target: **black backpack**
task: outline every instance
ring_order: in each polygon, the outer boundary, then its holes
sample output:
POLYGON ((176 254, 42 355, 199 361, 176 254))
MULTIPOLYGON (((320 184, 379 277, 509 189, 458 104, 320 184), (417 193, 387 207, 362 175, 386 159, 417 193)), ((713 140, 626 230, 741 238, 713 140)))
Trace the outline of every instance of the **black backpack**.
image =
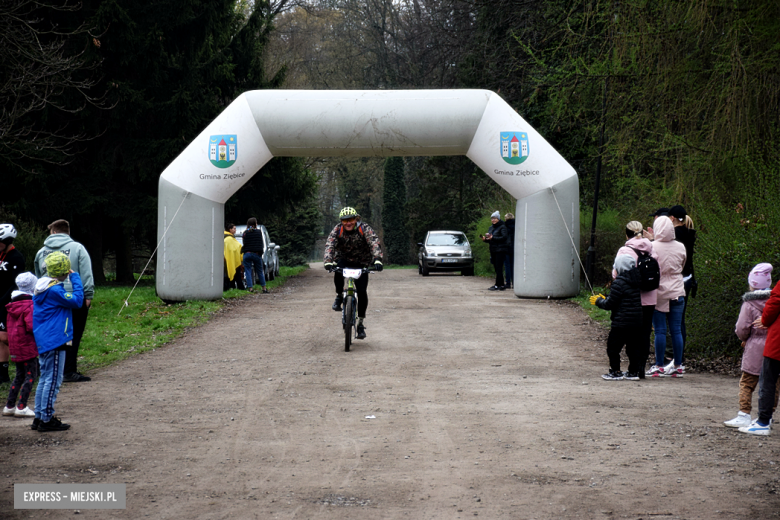
POLYGON ((660 268, 657 260, 648 253, 629 246, 637 255, 637 266, 641 277, 640 290, 645 292, 654 290, 659 287, 660 277, 660 268))

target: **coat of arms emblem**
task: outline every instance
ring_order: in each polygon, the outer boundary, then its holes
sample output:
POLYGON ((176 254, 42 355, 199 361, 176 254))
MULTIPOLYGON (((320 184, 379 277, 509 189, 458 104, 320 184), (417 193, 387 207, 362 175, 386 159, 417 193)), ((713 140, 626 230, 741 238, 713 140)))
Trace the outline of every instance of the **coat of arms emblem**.
POLYGON ((211 135, 209 141, 209 158, 211 163, 218 168, 227 168, 235 163, 237 156, 237 135, 211 135))
POLYGON ((530 152, 528 132, 500 132, 500 138, 501 156, 508 164, 517 165, 523 163, 528 157, 530 152))

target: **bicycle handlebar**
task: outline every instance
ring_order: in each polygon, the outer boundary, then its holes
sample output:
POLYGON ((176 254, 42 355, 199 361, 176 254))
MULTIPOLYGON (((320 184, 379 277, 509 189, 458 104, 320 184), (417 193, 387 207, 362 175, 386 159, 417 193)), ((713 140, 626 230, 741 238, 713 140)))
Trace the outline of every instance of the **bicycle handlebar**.
MULTIPOLYGON (((375 272, 377 271, 376 267, 370 266, 372 267, 366 267, 360 268, 363 273, 375 272)), ((342 272, 344 268, 345 267, 336 267, 332 269, 329 271, 332 273, 338 272, 342 272)), ((356 268, 352 268, 348 267, 345 269, 358 269, 356 268)))

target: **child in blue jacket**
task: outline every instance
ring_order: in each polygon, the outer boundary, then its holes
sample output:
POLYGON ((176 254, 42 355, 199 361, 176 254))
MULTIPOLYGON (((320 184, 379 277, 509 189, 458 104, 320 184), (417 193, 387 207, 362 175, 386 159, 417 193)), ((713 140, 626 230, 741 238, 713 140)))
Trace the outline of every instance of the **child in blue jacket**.
POLYGON ((65 348, 73 339, 72 309, 80 309, 84 296, 83 287, 79 274, 71 270, 69 257, 61 252, 53 252, 46 257, 45 262, 48 276, 41 277, 35 285, 33 319, 33 330, 39 354, 40 370, 40 377, 35 399, 35 418, 31 429, 42 432, 67 430, 70 426, 54 416, 54 405, 62 383, 65 359, 65 348), (69 278, 73 291, 67 293, 62 282, 69 278))

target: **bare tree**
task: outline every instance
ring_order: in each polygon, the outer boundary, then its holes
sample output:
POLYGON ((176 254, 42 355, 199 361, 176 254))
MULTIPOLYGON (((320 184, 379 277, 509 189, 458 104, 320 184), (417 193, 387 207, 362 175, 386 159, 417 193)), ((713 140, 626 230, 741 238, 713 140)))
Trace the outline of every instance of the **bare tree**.
POLYGON ((38 116, 48 108, 71 113, 79 112, 89 103, 103 105, 103 97, 97 99, 89 93, 97 81, 93 73, 99 62, 95 60, 88 64, 85 55, 89 44, 100 48, 99 37, 90 35, 87 26, 81 25, 74 29, 61 29, 55 20, 59 15, 80 10, 80 5, 70 3, 66 0, 57 4, 48 4, 34 0, 0 0, 0 78, 0 157, 17 164, 21 159, 30 158, 55 163, 66 163, 72 155, 74 144, 87 138, 83 133, 70 131, 66 122, 51 124, 51 117, 44 121, 38 116), (82 44, 81 50, 72 51, 75 38, 91 43, 82 44))

